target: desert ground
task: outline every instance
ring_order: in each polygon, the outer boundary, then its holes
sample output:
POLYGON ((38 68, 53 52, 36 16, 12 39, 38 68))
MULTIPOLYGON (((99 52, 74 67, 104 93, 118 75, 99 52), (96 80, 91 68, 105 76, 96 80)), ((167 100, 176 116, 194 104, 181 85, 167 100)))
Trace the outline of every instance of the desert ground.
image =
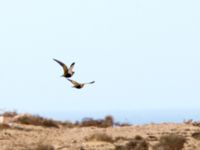
POLYGON ((155 123, 140 125, 128 125, 124 126, 98 127, 92 126, 84 127, 74 126, 59 125, 59 127, 48 127, 32 125, 28 125, 15 122, 8 124, 1 124, 0 133, 0 150, 177 150, 181 149, 186 150, 200 150, 200 126, 195 126, 192 122, 186 123, 171 123, 153 124, 155 123), (167 136, 171 138, 162 142, 161 137, 167 136), (175 144, 180 143, 178 146, 175 144), (125 146, 129 143, 129 146, 125 146), (182 138, 181 140, 178 138, 182 138))

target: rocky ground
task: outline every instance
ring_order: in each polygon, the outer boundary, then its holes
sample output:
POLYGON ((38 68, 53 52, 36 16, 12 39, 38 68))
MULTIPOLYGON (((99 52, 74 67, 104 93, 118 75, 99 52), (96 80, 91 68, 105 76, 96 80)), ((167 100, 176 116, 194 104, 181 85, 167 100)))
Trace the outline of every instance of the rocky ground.
MULTIPOLYGON (((100 128, 94 127, 78 127, 70 128, 66 127, 54 128, 50 128, 37 126, 16 124, 12 124, 11 127, 1 127, 0 132, 0 150, 63 150, 127 150, 131 148, 124 149, 119 147, 120 145, 124 145, 128 142, 137 138, 140 140, 140 138, 148 144, 148 149, 153 150, 155 145, 158 143, 161 136, 173 134, 183 136, 186 140, 183 149, 186 150, 200 150, 200 127, 194 126, 192 124, 188 124, 182 123, 183 124, 167 123, 161 124, 134 125, 131 126, 117 127, 100 128), (100 138, 97 136, 102 136, 100 138)), ((142 150, 142 148, 138 148, 137 150, 142 150)), ((159 148, 155 149, 159 150, 159 148)))

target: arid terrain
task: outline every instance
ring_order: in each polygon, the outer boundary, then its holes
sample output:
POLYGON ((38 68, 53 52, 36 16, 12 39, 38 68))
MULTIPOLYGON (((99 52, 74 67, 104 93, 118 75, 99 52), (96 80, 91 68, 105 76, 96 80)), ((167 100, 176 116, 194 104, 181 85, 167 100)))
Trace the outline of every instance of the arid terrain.
POLYGON ((179 124, 173 123, 152 124, 140 125, 125 125, 105 127, 88 126, 69 126, 69 124, 60 124, 56 127, 51 127, 36 125, 27 124, 23 124, 18 122, 8 124, 2 124, 0 130, 0 150, 182 150, 200 150, 200 128, 198 125, 194 125, 192 122, 179 124))

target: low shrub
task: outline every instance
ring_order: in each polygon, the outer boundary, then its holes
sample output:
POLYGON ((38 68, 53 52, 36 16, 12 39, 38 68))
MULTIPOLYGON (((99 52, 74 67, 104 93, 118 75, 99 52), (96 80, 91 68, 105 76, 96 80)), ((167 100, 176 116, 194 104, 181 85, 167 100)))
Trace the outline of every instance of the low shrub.
POLYGON ((33 150, 55 150, 55 148, 51 145, 38 144, 33 150))
POLYGON ((127 143, 125 144, 127 145, 119 145, 115 146, 115 150, 147 150, 149 149, 149 145, 147 141, 140 136, 136 136, 135 138, 127 143))
POLYGON ((106 116, 103 121, 102 126, 105 127, 112 127, 114 124, 114 120, 112 116, 106 116))
POLYGON ((79 126, 84 127, 89 127, 91 126, 104 128, 111 127, 114 125, 114 120, 112 116, 107 116, 103 119, 101 119, 95 120, 91 118, 84 118, 79 124, 79 126))
POLYGON ((0 130, 6 129, 10 129, 11 127, 7 124, 0 124, 0 130))
POLYGON ((32 125, 39 126, 50 127, 59 128, 58 122, 51 119, 47 119, 39 116, 34 116, 27 115, 23 116, 19 118, 18 118, 17 122, 22 123, 20 124, 32 125))
POLYGON ((196 139, 196 140, 200 140, 200 132, 196 132, 192 134, 192 137, 196 139))
POLYGON ((158 144, 154 146, 154 150, 161 150, 159 149, 166 150, 182 150, 184 146, 185 141, 186 143, 186 138, 182 136, 174 134, 169 134, 171 135, 167 135, 163 136, 159 139, 159 143, 158 144))
POLYGON ((63 126, 65 127, 72 128, 77 126, 77 125, 69 121, 63 121, 65 122, 59 121, 58 123, 63 126))
POLYGON ((115 142, 114 141, 112 137, 106 134, 102 133, 98 133, 94 134, 86 138, 87 141, 94 141, 92 140, 97 141, 101 141, 111 143, 115 142))
POLYGON ((2 115, 2 116, 7 117, 16 117, 14 116, 18 115, 16 111, 6 111, 8 112, 4 112, 2 115))

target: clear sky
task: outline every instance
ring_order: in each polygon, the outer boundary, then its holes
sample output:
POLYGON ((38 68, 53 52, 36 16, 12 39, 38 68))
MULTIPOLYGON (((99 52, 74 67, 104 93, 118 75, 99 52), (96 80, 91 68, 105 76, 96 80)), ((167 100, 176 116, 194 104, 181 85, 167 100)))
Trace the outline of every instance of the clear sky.
POLYGON ((1 107, 10 110, 15 109, 19 111, 33 112, 48 111, 88 111, 97 110, 101 111, 128 110, 175 109, 198 109, 200 105, 200 18, 199 0, 188 1, 184 0, 169 0, 165 1, 157 0, 68 0, 17 0, 0 1, 0 95, 1 107), (65 79, 60 77, 62 74, 62 68, 51 58, 56 58, 65 62, 68 66, 74 61, 76 62, 74 80, 81 82, 86 82, 96 80, 95 84, 86 86, 83 90, 78 90, 71 88, 71 84, 65 79))

